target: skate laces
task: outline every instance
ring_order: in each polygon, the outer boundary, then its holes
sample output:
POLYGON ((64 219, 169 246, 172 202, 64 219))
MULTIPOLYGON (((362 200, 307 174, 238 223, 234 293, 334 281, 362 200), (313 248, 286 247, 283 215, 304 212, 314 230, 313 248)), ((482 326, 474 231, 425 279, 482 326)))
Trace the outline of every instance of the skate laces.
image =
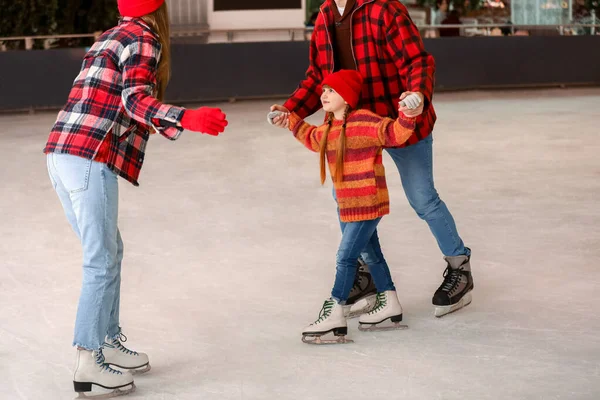
POLYGON ((463 269, 459 267, 455 269, 452 268, 448 265, 443 275, 444 281, 440 289, 445 292, 452 292, 461 281, 463 269))
POLYGON ((334 300, 329 299, 325 301, 319 314, 319 318, 313 324, 317 324, 321 322, 327 318, 331 313, 334 304, 334 300))
POLYGON ((387 298, 385 292, 381 292, 376 294, 376 302, 375 307, 367 314, 375 314, 387 305, 387 298))
POLYGON ((106 371, 113 374, 121 375, 123 373, 110 367, 110 365, 105 362, 105 358, 101 350, 101 349, 97 351, 95 353, 95 358, 96 364, 100 366, 101 370, 106 371))
POLYGON ((136 356, 140 354, 123 346, 122 342, 126 342, 127 341, 127 337, 120 331, 119 330, 119 335, 117 338, 113 338, 111 342, 112 343, 109 343, 105 342, 106 347, 115 348, 120 351, 128 355, 132 355, 136 356))
POLYGON ((120 351, 125 353, 128 355, 133 355, 137 356, 139 354, 138 353, 134 351, 129 349, 122 345, 121 341, 118 340, 120 339, 113 339, 113 343, 116 348, 120 351))

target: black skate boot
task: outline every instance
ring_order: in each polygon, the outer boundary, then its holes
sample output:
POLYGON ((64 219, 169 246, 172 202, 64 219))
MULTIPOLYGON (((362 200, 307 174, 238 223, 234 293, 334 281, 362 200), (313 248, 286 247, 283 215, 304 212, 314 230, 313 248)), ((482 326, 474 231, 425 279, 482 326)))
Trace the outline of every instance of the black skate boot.
POLYGON ((356 277, 348 299, 344 307, 346 318, 354 318, 370 311, 375 307, 377 290, 371 275, 368 269, 368 265, 360 257, 358 260, 356 277))
POLYGON ((432 302, 435 307, 435 316, 439 317, 458 310, 470 304, 472 299, 471 292, 474 286, 470 265, 470 256, 462 256, 444 257, 447 263, 447 267, 443 274, 444 280, 433 296, 432 302))

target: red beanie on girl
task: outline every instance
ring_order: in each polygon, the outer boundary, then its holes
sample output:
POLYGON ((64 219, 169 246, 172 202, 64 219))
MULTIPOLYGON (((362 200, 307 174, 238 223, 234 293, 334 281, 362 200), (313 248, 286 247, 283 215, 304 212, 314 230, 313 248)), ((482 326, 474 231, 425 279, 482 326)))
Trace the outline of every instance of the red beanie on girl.
POLYGON ((155 11, 161 7, 165 0, 118 0, 118 8, 121 16, 126 17, 140 17, 151 13, 155 11))
POLYGON ((323 80, 322 85, 323 86, 327 85, 336 91, 354 110, 357 106, 361 96, 362 85, 363 81, 362 75, 358 72, 354 70, 340 70, 329 75, 323 80))

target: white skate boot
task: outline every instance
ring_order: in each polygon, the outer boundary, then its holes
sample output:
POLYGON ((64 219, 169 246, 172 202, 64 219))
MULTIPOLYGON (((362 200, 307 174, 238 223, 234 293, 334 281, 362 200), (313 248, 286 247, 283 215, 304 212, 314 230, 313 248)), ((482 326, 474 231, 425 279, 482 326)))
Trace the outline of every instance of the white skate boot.
POLYGON ((409 326, 399 324, 402 320, 402 308, 398 299, 396 291, 386 291, 377 294, 376 305, 373 310, 360 316, 359 321, 359 330, 364 331, 377 331, 388 330, 405 329, 409 326))
POLYGON ((313 323, 304 329, 302 339, 303 343, 316 344, 327 344, 350 343, 354 341, 346 339, 347 329, 347 323, 344 314, 344 308, 334 300, 330 298, 325 301, 319 314, 319 318, 313 323), (328 339, 328 338, 323 339, 322 337, 332 332, 335 338, 328 339))
POLYGON ((128 370, 133 374, 140 374, 149 371, 151 368, 147 354, 133 351, 123 346, 122 342, 124 342, 128 339, 121 333, 120 337, 111 340, 107 339, 103 346, 103 352, 106 363, 114 367, 128 370))
POLYGON ((123 372, 112 369, 105 361, 102 351, 77 350, 77 359, 76 363, 73 383, 75 392, 79 393, 78 399, 105 399, 128 394, 135 391, 135 387, 132 375, 128 371, 123 372), (102 394, 87 396, 85 393, 92 391, 92 384, 111 391, 102 391, 102 394))

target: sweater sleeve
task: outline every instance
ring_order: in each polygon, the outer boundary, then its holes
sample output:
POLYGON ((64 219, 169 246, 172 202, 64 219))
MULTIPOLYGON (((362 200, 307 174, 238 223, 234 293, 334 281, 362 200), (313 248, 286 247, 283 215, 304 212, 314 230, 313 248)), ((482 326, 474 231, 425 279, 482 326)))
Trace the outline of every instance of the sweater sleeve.
POLYGON ((291 113, 289 117, 289 128, 293 133, 295 138, 307 148, 317 153, 320 149, 320 142, 322 138, 322 129, 306 122, 295 113, 291 113))
POLYGON ((397 147, 403 145, 413 133, 415 128, 415 122, 416 118, 406 117, 402 112, 396 121, 389 118, 384 118, 379 124, 378 135, 380 143, 384 147, 397 147))

